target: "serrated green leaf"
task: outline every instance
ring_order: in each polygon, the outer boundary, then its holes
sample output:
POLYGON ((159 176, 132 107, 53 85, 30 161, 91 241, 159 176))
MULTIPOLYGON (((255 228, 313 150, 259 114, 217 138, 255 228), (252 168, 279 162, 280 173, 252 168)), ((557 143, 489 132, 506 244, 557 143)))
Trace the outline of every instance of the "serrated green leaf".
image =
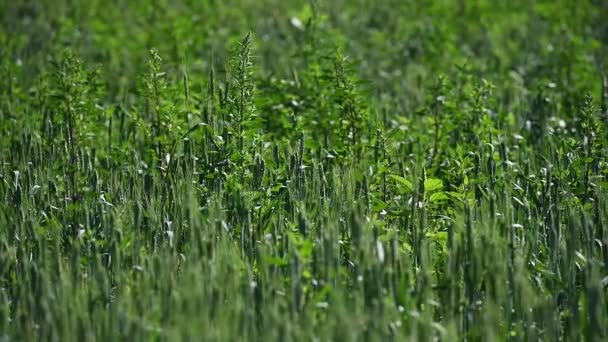
POLYGON ((430 178, 425 180, 424 185, 424 189, 426 193, 439 190, 443 189, 443 184, 442 180, 430 178))

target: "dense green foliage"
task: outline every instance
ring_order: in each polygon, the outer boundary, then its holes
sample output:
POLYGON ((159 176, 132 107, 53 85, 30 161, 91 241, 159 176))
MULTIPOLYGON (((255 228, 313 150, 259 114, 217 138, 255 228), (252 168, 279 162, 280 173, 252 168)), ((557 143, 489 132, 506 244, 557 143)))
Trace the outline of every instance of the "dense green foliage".
POLYGON ((48 1, 0 0, 0 340, 105 340, 405 340, 608 340, 608 1, 448 0, 276 0, 48 1))

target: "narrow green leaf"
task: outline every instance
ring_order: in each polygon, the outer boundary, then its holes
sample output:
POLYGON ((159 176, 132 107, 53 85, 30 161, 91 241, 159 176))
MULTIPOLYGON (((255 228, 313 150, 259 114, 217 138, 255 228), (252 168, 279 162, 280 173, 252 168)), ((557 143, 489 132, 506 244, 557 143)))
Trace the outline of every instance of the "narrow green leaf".
POLYGON ((403 185, 408 188, 408 190, 412 191, 413 190, 413 186, 412 183, 403 177, 395 175, 390 175, 390 179, 391 178, 399 183, 399 184, 403 185))

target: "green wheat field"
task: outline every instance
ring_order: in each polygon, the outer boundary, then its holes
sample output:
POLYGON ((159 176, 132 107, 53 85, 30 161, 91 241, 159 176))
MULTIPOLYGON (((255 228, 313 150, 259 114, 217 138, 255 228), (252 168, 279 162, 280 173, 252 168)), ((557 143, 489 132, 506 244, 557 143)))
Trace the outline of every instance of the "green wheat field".
POLYGON ((607 341, 608 331, 608 1, 600 0, 113 0, 0 0, 0 341, 607 341))

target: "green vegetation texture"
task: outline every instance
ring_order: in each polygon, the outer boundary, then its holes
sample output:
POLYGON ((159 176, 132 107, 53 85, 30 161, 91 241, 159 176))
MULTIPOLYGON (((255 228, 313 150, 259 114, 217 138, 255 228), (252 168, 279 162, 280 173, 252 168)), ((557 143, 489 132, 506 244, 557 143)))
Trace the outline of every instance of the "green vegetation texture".
POLYGON ((46 0, 0 0, 0 341, 386 341, 606 341, 608 337, 608 20, 607 0, 315 0, 160 0, 156 1, 46 0))

